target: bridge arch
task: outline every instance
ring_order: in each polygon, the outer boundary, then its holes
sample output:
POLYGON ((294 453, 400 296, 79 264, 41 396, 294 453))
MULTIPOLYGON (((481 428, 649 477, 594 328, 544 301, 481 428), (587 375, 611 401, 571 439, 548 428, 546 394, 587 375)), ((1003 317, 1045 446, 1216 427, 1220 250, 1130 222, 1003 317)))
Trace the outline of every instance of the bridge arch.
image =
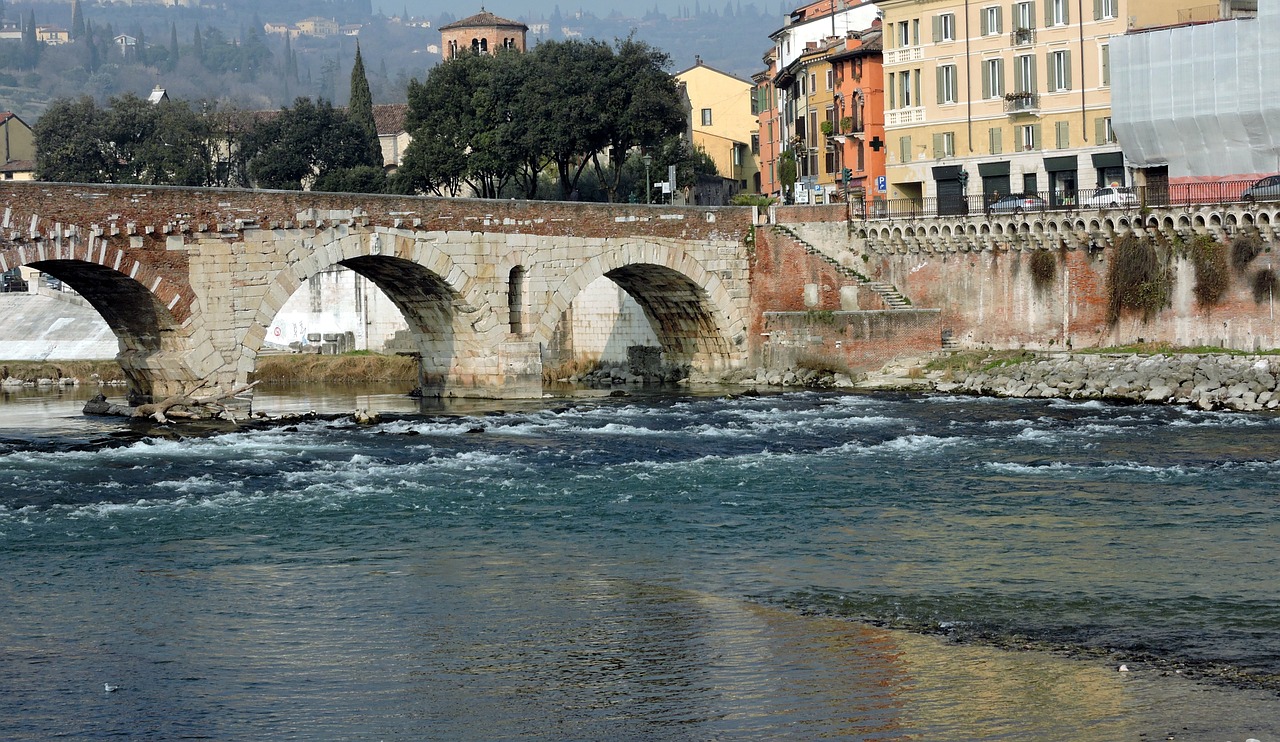
POLYGON ((746 332, 748 321, 745 307, 734 301, 720 276, 677 247, 654 241, 650 242, 627 242, 618 249, 609 250, 587 261, 548 292, 548 299, 531 339, 548 345, 562 314, 585 287, 602 276, 609 279, 633 298, 643 309, 663 347, 665 363, 687 364, 696 372, 708 374, 741 366, 747 359, 746 332))
MULTIPOLYGON (((130 260, 128 273, 93 260, 69 257, 75 250, 75 241, 69 241, 68 249, 56 251, 63 256, 48 257, 44 249, 25 247, 0 250, 0 263, 5 270, 25 266, 56 278, 79 294, 102 318, 118 340, 119 348, 116 358, 128 383, 131 397, 144 400, 186 391, 183 384, 191 378, 181 357, 186 347, 190 301, 189 289, 164 280, 154 269, 130 260)), ((108 253, 103 248, 97 253, 104 256, 108 253)))
POLYGON ((442 388, 455 365, 457 354, 462 351, 461 324, 471 320, 478 324, 483 303, 477 299, 478 288, 474 279, 454 263, 445 251, 437 248, 433 240, 419 240, 380 232, 336 236, 329 242, 308 247, 304 257, 278 273, 268 290, 242 343, 238 371, 239 382, 247 379, 265 342, 267 329, 295 291, 310 279, 334 265, 343 266, 369 280, 398 308, 407 323, 420 357, 419 383, 425 393, 442 388))

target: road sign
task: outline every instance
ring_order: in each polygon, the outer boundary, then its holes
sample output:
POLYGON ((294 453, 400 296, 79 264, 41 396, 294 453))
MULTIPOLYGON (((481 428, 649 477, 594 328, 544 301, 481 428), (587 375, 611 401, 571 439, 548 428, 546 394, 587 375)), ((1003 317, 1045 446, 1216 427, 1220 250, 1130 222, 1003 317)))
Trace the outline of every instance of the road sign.
POLYGON ((883 193, 887 191, 887 177, 882 175, 883 176, 877 176, 876 181, 876 188, 878 192, 883 193))

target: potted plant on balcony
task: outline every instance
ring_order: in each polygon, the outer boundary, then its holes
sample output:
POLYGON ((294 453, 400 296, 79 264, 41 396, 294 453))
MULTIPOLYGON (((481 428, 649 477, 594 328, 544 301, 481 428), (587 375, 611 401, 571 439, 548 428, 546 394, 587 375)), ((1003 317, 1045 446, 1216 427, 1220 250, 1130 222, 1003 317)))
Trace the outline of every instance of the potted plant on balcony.
POLYGON ((841 132, 851 132, 854 130, 853 123, 853 116, 847 116, 840 119, 841 132))
POLYGON ((829 137, 833 134, 834 128, 832 121, 827 121, 823 120, 825 121, 820 122, 820 130, 823 135, 829 137))
POLYGON ((1015 102, 1024 102, 1032 100, 1033 96, 1033 93, 1029 91, 1017 91, 1005 93, 1004 98, 1006 101, 1015 102))

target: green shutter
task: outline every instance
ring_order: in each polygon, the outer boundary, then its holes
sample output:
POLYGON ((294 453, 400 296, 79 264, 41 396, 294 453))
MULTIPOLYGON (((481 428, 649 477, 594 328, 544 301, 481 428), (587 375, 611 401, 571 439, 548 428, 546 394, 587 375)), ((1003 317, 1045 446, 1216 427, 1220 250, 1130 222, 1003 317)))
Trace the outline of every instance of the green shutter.
POLYGON ((942 41, 943 35, 943 27, 941 15, 935 15, 932 20, 933 34, 933 42, 938 43, 942 41))
POLYGON ((1003 81, 1004 80, 1003 69, 1003 59, 998 59, 996 67, 996 74, 997 78, 993 84, 993 89, 998 93, 1003 93, 1005 89, 1003 81))
POLYGON ((1001 7, 997 7, 995 17, 996 23, 996 27, 994 30, 995 33, 1002 33, 1003 31, 1002 10, 1004 9, 1001 7))
POLYGON ((1032 130, 1033 136, 1032 141, 1033 149, 1038 150, 1042 149, 1041 124, 1032 124, 1032 130))
POLYGON ((1030 5, 1030 11, 1028 15, 1028 21, 1031 29, 1035 29, 1035 23, 1036 17, 1034 0, 1031 0, 1030 5))
POLYGON ((983 37, 991 33, 988 22, 988 14, 985 8, 979 11, 980 19, 980 33, 983 37))
POLYGON ((912 161, 911 152, 911 136, 904 136, 900 138, 900 159, 902 163, 909 163, 912 161))
POLYGON ((1072 89, 1072 67, 1071 50, 1064 50, 1064 64, 1065 78, 1063 87, 1068 90, 1072 89))
POLYGON ((1069 132, 1069 122, 1065 121, 1059 121, 1055 123, 1055 129, 1056 147, 1059 149, 1066 149, 1070 147, 1069 132))
POLYGON ((992 97, 990 70, 989 66, 984 59, 981 63, 982 67, 982 95, 983 99, 988 99, 992 97))
POLYGON ((896 109, 896 98, 895 94, 896 80, 896 74, 891 71, 888 75, 888 109, 891 110, 896 109))
POLYGON ((933 154, 935 159, 941 158, 945 155, 944 146, 944 137, 942 133, 933 133, 933 154))
POLYGON ((1095 144, 1101 144, 1105 143, 1106 136, 1105 129, 1105 117, 1097 117, 1095 120, 1095 144))
POLYGON ((940 66, 936 68, 936 83, 937 103, 942 104, 946 102, 944 92, 944 66, 940 66))
POLYGON ((1027 92, 1036 93, 1038 90, 1038 72, 1037 61, 1033 54, 1030 57, 1030 90, 1027 92))
POLYGON ((993 127, 989 129, 989 146, 990 154, 997 155, 1002 153, 1002 129, 998 127, 993 127))
POLYGON ((1045 0, 1044 5, 1044 24, 1046 28, 1051 27, 1054 22, 1053 12, 1055 0, 1045 0))
POLYGON ((1070 1, 1064 0, 1062 5, 1063 17, 1063 24, 1070 24, 1070 1))
POLYGON ((1094 8, 1094 20, 1101 20, 1103 7, 1102 4, 1102 0, 1094 0, 1093 4, 1094 8))
POLYGON ((1101 46, 1101 81, 1103 86, 1110 86, 1109 44, 1105 44, 1101 46))

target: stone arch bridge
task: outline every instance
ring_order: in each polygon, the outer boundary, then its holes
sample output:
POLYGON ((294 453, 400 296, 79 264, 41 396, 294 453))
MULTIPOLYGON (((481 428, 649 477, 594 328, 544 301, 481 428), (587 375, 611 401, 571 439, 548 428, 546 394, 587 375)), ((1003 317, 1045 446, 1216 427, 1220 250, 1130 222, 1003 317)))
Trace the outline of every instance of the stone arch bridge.
POLYGON ((226 385, 247 381, 274 316, 298 287, 332 264, 341 264, 373 281, 403 311, 420 353, 422 390, 431 395, 513 397, 541 395, 542 351, 561 316, 582 289, 601 276, 610 278, 642 305, 663 345, 664 362, 688 364, 695 375, 712 375, 748 365, 749 259, 753 211, 745 208, 703 208, 508 201, 451 200, 393 196, 8 182, 0 188, 0 271, 27 265, 62 280, 95 307, 120 339, 118 359, 135 395, 159 397, 188 389, 196 379, 226 385))

